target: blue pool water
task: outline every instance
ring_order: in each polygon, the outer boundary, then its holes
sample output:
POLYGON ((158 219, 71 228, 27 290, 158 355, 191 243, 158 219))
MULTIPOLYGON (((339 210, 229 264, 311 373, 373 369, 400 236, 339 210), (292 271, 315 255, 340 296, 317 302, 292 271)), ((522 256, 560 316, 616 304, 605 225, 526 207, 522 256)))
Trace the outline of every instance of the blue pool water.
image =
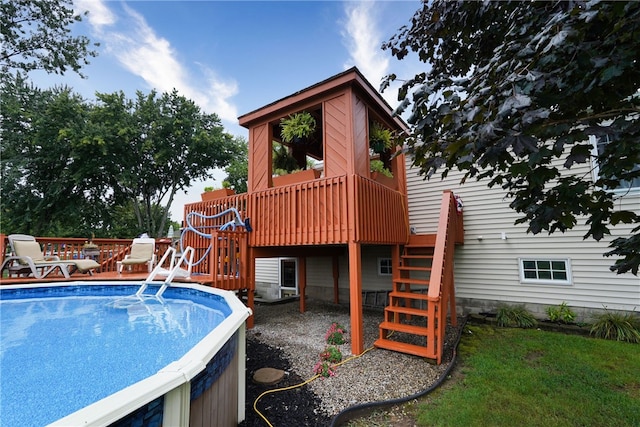
MULTIPOLYGON (((0 426, 43 426, 156 373, 171 362, 179 359, 227 317, 232 312, 222 297, 186 288, 168 288, 161 299, 147 297, 142 300, 133 296, 139 286, 105 285, 92 285, 8 290, 0 290, 0 426)), ((157 289, 150 287, 150 293, 157 289)))

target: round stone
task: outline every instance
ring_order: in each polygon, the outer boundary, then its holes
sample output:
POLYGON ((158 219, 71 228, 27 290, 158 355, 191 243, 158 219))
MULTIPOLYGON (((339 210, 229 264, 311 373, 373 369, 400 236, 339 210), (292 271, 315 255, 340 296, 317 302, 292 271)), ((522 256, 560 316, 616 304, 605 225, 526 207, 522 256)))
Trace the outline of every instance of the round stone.
POLYGON ((253 376, 253 380, 257 383, 267 385, 272 385, 276 384, 282 380, 284 376, 285 372, 282 370, 267 367, 259 369, 255 372, 253 376))

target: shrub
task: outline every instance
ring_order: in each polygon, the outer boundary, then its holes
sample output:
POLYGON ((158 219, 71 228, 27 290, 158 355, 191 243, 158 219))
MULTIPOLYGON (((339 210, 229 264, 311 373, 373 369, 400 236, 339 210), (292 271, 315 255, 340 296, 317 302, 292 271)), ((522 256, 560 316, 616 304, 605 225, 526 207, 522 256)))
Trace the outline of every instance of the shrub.
POLYGON ((537 325, 537 321, 533 315, 525 309, 523 305, 513 306, 502 305, 498 308, 496 317, 499 326, 527 328, 535 327, 537 325))
POLYGON ((555 322, 568 323, 572 323, 575 319, 576 315, 574 311, 569 308, 566 302, 564 302, 558 306, 551 306, 547 307, 546 311, 550 321, 555 322))
POLYGON ((591 328, 590 333, 598 338, 635 343, 640 343, 640 320, 632 313, 625 313, 611 312, 606 309, 604 313, 594 316, 595 321, 591 328))
POLYGON ((318 375, 325 377, 330 377, 335 376, 336 372, 335 371, 335 367, 331 365, 328 361, 318 361, 314 367, 313 372, 318 375))
POLYGON ((320 357, 322 361, 327 361, 331 363, 337 363, 341 361, 342 361, 342 353, 337 347, 331 346, 325 349, 321 354, 320 352, 320 357))
POLYGON ((333 345, 337 345, 344 344, 345 342, 344 334, 346 331, 344 327, 336 322, 333 322, 331 326, 325 335, 325 339, 327 343, 333 345))

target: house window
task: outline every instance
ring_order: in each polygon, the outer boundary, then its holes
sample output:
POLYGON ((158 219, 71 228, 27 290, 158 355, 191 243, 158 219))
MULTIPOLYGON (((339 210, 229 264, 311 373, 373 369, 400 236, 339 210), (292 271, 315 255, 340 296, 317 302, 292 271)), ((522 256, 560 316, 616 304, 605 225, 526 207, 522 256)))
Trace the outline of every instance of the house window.
MULTIPOLYGON (((610 135, 605 135, 598 137, 591 135, 590 140, 593 146, 592 153, 592 162, 593 179, 595 183, 600 177, 599 170, 599 166, 597 161, 597 157, 602 154, 607 144, 611 142, 610 135)), ((612 189, 617 192, 619 191, 640 190, 640 177, 637 177, 630 181, 626 180, 621 180, 618 186, 612 189)), ((640 165, 636 165, 634 170, 640 169, 640 165)))
POLYGON ((392 263, 391 258, 378 258, 378 275, 383 276, 387 276, 392 275, 392 263))
POLYGON ((520 270, 520 280, 522 283, 553 284, 569 285, 572 283, 571 272, 571 268, 569 259, 556 259, 534 258, 519 258, 520 270))

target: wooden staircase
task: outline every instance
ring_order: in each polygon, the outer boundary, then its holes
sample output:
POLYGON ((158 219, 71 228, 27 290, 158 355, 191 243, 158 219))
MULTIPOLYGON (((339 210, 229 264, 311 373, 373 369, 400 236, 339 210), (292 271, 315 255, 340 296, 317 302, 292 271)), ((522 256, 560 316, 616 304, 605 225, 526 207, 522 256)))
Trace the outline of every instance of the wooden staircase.
POLYGON ((399 265, 393 269, 399 273, 394 275, 392 286, 392 290, 389 295, 389 304, 384 311, 384 320, 380 325, 380 337, 375 343, 376 347, 398 351, 423 357, 428 357, 428 339, 429 331, 427 327, 429 322, 428 299, 428 289, 433 260, 435 236, 424 235, 420 236, 412 235, 408 244, 404 246, 404 250, 400 257, 399 265))
POLYGON ((396 248, 393 258, 393 273, 392 290, 389 294, 389 303, 384 312, 384 320, 379 327, 379 338, 373 344, 377 347, 433 359, 439 364, 441 361, 447 322, 446 315, 449 308, 451 312, 451 323, 456 324, 453 278, 453 255, 455 244, 461 242, 462 220, 461 213, 456 212, 456 203, 452 193, 446 191, 442 201, 438 234, 432 235, 411 235, 400 254, 400 247, 396 248))

